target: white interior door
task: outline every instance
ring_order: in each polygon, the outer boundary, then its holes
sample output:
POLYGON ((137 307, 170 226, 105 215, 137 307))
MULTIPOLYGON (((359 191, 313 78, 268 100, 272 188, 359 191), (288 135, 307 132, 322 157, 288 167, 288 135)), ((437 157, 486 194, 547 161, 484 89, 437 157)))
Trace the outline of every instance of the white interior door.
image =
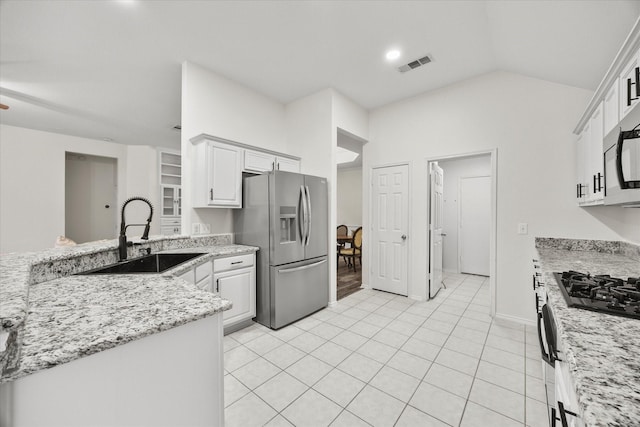
POLYGON ((442 241, 443 219, 443 170, 438 165, 437 162, 430 163, 430 204, 429 227, 429 258, 429 297, 433 298, 443 285, 443 248, 442 241))
POLYGON ((459 230, 460 272, 465 273, 489 276, 490 272, 490 224, 491 176, 481 176, 479 177, 466 177, 460 178, 460 192, 459 199, 460 213, 459 230))
POLYGON ((400 165, 373 169, 372 178, 372 235, 370 240, 372 248, 372 272, 371 279, 373 288, 402 295, 408 295, 407 271, 408 267, 407 245, 408 225, 408 165, 400 165))

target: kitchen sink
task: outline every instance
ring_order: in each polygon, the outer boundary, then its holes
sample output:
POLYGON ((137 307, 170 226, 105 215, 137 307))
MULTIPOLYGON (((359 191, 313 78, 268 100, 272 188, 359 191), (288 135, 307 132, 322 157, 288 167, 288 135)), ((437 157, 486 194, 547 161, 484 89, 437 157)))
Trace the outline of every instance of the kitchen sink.
POLYGON ((175 253, 171 254, 156 254, 148 255, 138 258, 87 271, 79 274, 85 275, 100 274, 129 274, 152 273, 161 273, 167 270, 204 254, 205 253, 175 253))

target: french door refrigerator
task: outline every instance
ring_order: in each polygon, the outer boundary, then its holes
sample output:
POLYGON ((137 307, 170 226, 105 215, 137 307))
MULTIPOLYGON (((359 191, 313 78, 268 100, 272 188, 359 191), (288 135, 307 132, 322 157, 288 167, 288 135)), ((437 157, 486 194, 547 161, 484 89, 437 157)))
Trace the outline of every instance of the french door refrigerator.
POLYGON ((280 171, 276 171, 261 175, 243 177, 243 208, 234 211, 235 242, 239 244, 258 246, 256 280, 256 321, 273 329, 278 329, 327 306, 329 297, 328 262, 328 199, 327 182, 325 178, 280 171))

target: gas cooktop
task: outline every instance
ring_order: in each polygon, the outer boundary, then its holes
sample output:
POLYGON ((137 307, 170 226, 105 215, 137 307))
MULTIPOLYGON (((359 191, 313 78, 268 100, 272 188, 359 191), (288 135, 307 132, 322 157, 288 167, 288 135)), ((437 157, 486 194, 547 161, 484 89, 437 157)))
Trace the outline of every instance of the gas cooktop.
POLYGON ((640 319, 640 278, 630 278, 626 280, 605 275, 594 275, 573 271, 568 271, 554 274, 568 306, 580 308, 622 316, 640 319))

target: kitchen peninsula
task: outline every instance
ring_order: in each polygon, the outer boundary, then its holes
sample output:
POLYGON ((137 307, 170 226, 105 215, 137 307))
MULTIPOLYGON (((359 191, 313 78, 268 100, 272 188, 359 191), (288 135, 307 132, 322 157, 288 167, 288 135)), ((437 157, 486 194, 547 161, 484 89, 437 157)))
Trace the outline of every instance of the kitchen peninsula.
POLYGON ((74 275, 78 273, 117 262, 117 240, 94 242, 66 248, 57 248, 35 253, 9 254, 0 257, 0 324, 2 328, 0 398, 0 425, 29 425, 46 420, 46 425, 178 425, 220 425, 223 421, 223 385, 222 312, 231 308, 233 303, 203 290, 177 277, 213 258, 254 253, 258 248, 231 244, 231 235, 155 238, 129 249, 129 258, 137 257, 148 248, 154 253, 190 251, 204 254, 159 274, 74 275))

